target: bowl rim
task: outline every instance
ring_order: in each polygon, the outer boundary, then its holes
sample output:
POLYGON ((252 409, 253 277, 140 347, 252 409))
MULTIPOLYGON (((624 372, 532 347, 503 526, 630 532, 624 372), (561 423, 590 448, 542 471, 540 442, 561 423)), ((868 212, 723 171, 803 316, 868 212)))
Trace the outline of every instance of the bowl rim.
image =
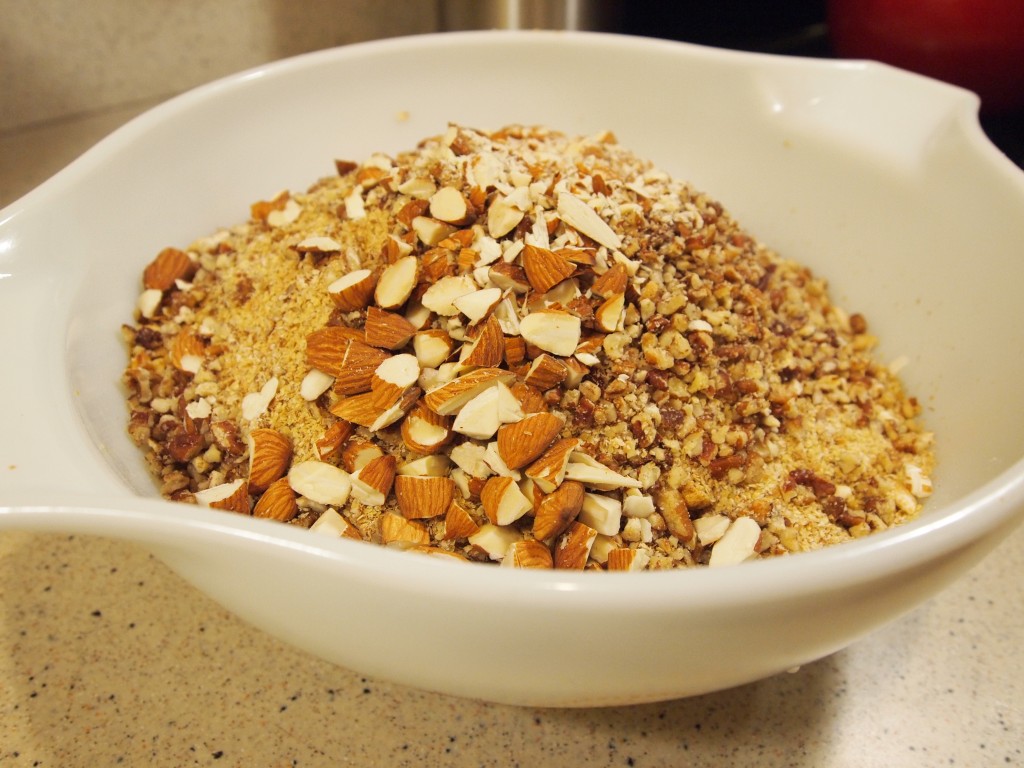
MULTIPOLYGON (((597 601, 644 610, 661 610, 670 605, 762 601, 768 596, 809 594, 881 579, 953 551, 1011 523, 1024 507, 1024 461, 1023 457, 986 484, 940 508, 927 508, 921 518, 865 538, 797 555, 742 563, 740 568, 706 568, 603 575, 562 571, 505 573, 506 568, 479 568, 472 581, 464 578, 463 565, 436 558, 417 558, 379 546, 315 536, 290 526, 157 499, 134 496, 97 499, 87 495, 54 497, 42 504, 22 495, 0 505, 0 517, 17 525, 58 530, 87 528, 90 532, 154 542, 146 527, 169 543, 209 537, 247 547, 272 545, 284 558, 315 558, 329 568, 332 564, 381 583, 422 592, 444 591, 468 597, 534 602, 543 595, 556 600, 597 601), (684 592, 677 580, 688 579, 684 592)), ((433 33, 370 41, 296 55, 213 80, 152 107, 107 136, 61 171, 0 212, 0 227, 27 208, 39 206, 95 171, 125 143, 138 139, 167 119, 255 80, 287 76, 304 69, 375 53, 461 44, 574 45, 661 50, 731 63, 762 62, 775 66, 861 72, 927 87, 956 103, 963 119, 974 121, 972 149, 981 152, 988 163, 1009 162, 984 137, 977 119, 978 97, 967 90, 876 62, 808 58, 720 49, 689 43, 599 32, 485 31, 433 33)), ((1024 196, 1024 173, 1017 180, 1024 196)))

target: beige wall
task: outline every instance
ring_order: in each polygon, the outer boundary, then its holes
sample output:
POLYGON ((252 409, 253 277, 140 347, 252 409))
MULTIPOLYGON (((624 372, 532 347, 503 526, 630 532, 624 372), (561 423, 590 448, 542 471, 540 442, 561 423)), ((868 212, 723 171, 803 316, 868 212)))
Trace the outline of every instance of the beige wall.
POLYGON ((0 0, 0 134, 17 133, 57 120, 67 120, 163 98, 218 77, 293 54, 363 40, 433 31, 437 25, 436 0, 0 0))

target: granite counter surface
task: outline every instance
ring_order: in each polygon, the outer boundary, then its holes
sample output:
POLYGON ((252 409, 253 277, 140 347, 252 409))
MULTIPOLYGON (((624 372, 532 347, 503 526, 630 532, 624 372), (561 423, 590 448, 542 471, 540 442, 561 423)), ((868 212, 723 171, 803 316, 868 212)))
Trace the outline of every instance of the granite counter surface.
MULTIPOLYGON (((355 674, 289 647, 240 621, 187 584, 138 545, 90 537, 12 532, 0 534, 0 764, 13 766, 200 765, 227 766, 762 766, 1024 766, 1024 530, 1020 528, 1001 547, 956 584, 901 619, 839 653, 791 673, 732 690, 679 701, 622 708, 559 710, 498 706, 417 691, 355 674)), ((0 206, 12 201, 147 104, 142 104, 0 137, 0 206)))

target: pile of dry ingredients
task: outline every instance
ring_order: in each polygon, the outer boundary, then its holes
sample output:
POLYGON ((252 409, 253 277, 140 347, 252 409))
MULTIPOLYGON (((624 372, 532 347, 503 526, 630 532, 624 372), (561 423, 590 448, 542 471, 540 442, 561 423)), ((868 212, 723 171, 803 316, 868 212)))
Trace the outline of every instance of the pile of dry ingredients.
POLYGON ((817 548, 857 538, 913 518, 930 490, 931 437, 915 423, 919 408, 889 369, 872 361, 866 321, 831 305, 824 282, 755 241, 715 202, 617 145, 613 136, 570 137, 542 128, 510 127, 490 134, 455 126, 399 156, 374 155, 362 164, 337 161, 337 172, 303 194, 287 193, 252 206, 250 221, 180 249, 166 248, 146 267, 134 325, 123 327, 131 358, 123 378, 130 406, 129 434, 145 453, 164 496, 412 550, 511 566, 630 570, 725 564, 817 548))

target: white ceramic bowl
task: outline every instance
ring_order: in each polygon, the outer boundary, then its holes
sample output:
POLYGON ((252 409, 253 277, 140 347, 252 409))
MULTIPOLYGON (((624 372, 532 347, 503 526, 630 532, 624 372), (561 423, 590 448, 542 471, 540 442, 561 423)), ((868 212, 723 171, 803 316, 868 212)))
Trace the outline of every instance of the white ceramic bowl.
POLYGON ((651 40, 564 33, 472 33, 385 41, 302 56, 220 81, 181 96, 129 123, 48 182, 0 213, 0 404, 0 526, 75 531, 139 540, 195 585, 259 628, 359 672, 434 690, 501 702, 571 706, 639 702, 691 695, 752 681, 835 652, 936 592, 1001 541, 1020 519, 1024 501, 1024 352, 1020 287, 1024 282, 1024 176, 984 139, 970 93, 881 66, 748 55, 651 40), (117 328, 130 317, 141 269, 153 253, 245 218, 251 201, 332 173, 334 157, 362 159, 375 150, 396 151, 444 129, 449 120, 489 129, 513 122, 541 123, 573 133, 613 129, 622 143, 716 196, 760 239, 830 278, 840 304, 865 314, 882 337, 881 356, 909 358, 904 377, 924 402, 926 424, 937 433, 939 466, 928 511, 913 524, 830 550, 722 569, 628 574, 528 572, 453 564, 347 541, 333 541, 279 524, 159 500, 125 431, 125 405, 117 382, 125 360, 117 328))

